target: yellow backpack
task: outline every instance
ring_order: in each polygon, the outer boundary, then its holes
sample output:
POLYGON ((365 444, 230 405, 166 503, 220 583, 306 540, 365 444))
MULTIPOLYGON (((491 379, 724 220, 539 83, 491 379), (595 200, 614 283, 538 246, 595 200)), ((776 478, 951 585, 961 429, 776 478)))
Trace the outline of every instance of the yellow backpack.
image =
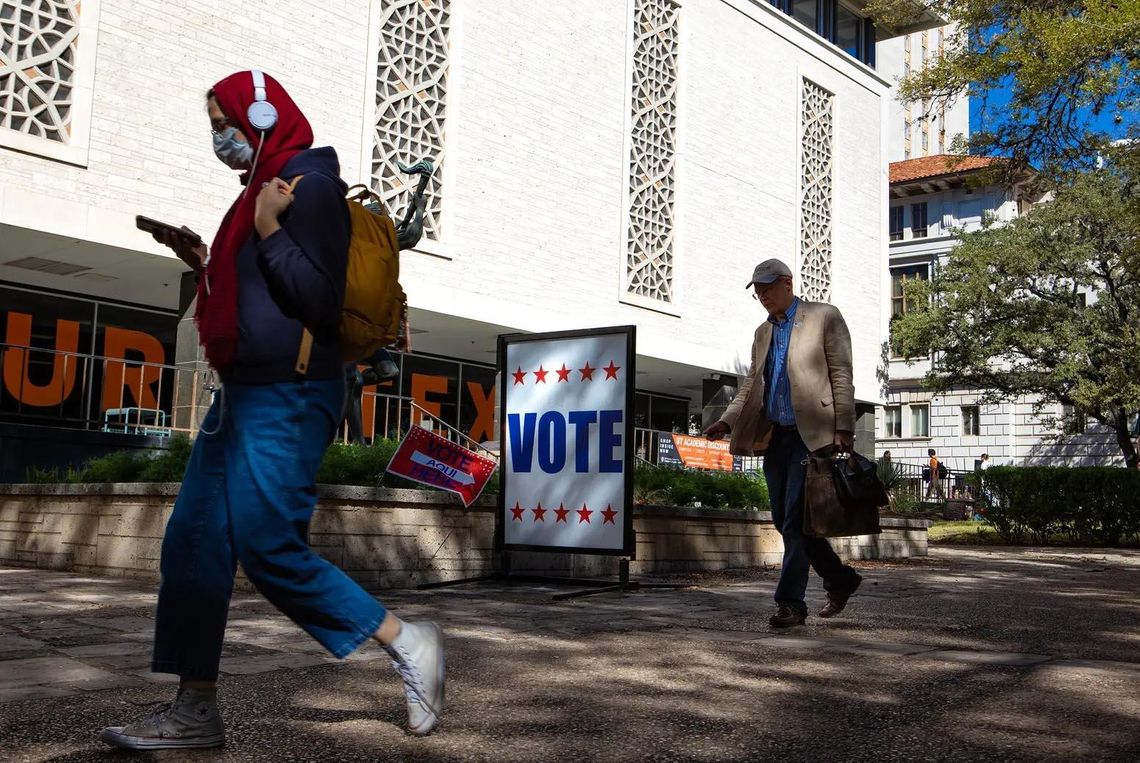
MULTIPOLYGON (((396 341, 406 310, 406 296, 399 282, 399 244, 394 223, 386 213, 379 197, 365 185, 357 185, 349 189, 346 200, 351 221, 351 233, 347 259, 345 291, 338 335, 344 361, 360 360, 396 341)), ((313 340, 312 334, 305 328, 295 370, 302 375, 307 373, 313 340)), ((297 176, 289 183, 291 193, 303 176, 297 176)))

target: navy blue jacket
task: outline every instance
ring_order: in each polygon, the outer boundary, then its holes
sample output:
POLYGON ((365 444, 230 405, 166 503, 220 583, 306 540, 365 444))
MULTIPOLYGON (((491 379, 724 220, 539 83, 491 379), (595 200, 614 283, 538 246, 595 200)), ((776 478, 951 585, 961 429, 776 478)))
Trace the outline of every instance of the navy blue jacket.
POLYGON ((302 379, 295 370, 304 326, 315 335, 307 379, 343 379, 344 365, 336 339, 344 298, 347 255, 352 226, 345 200, 346 186, 339 176, 339 161, 331 146, 302 151, 286 164, 279 176, 287 181, 304 174, 294 190, 294 201, 279 219, 282 228, 262 241, 255 231, 239 251, 237 264, 239 337, 235 363, 223 376, 223 381, 260 384, 302 379))

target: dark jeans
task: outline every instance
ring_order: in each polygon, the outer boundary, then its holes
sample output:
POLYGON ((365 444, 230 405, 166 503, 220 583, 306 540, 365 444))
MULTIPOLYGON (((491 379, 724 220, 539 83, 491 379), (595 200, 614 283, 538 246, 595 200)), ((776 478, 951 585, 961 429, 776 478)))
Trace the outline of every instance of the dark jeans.
POLYGON ((152 670, 195 680, 213 680, 217 676, 236 565, 239 561, 248 578, 266 598, 336 657, 344 658, 374 634, 385 615, 385 608, 342 571, 312 551, 306 539, 317 497, 315 479, 324 453, 337 428, 344 394, 343 379, 323 381, 254 385, 228 383, 206 417, 195 443, 163 542, 152 670))
POLYGON ((809 452, 797 431, 775 430, 764 458, 763 466, 770 499, 773 522, 783 537, 784 553, 780 578, 775 595, 775 602, 789 606, 802 613, 806 613, 805 595, 809 573, 809 565, 823 578, 826 591, 842 591, 852 588, 856 579, 856 573, 851 567, 843 564, 826 539, 805 536, 803 532, 803 492, 806 470, 803 463, 809 452))

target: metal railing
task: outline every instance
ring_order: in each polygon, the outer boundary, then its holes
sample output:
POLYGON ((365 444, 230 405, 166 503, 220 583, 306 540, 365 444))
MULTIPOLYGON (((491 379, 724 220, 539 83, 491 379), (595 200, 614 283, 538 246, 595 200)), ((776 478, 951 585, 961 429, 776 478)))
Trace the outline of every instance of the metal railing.
POLYGON ((118 433, 169 436, 176 431, 191 434, 196 431, 212 402, 216 381, 212 373, 201 369, 97 355, 0 343, 0 416, 7 421, 51 424, 118 433))
MULTIPOLYGON (((885 479, 892 494, 897 497, 904 496, 916 503, 945 503, 949 501, 967 503, 974 502, 974 489, 968 478, 969 472, 953 470, 948 470, 944 478, 930 472, 928 464, 894 461, 889 461, 890 469, 894 474, 894 478, 889 480, 885 479)), ((884 462, 880 459, 879 464, 882 471, 884 462)))
POLYGON ((354 427, 347 418, 342 422, 337 440, 343 443, 369 444, 379 438, 401 440, 411 426, 418 426, 470 449, 477 450, 497 457, 493 451, 421 406, 411 397, 364 391, 361 395, 362 431, 358 433, 351 431, 354 427))
MULTIPOLYGON (((168 437, 175 433, 196 434, 220 386, 216 373, 197 362, 186 367, 2 343, 0 349, 0 420, 61 426, 112 433, 168 437)), ((412 424, 418 424, 454 441, 488 453, 486 448, 407 397, 364 391, 362 399, 366 440, 381 436, 400 440, 412 424)), ((347 443, 350 439, 348 421, 342 422, 338 438, 347 443)))

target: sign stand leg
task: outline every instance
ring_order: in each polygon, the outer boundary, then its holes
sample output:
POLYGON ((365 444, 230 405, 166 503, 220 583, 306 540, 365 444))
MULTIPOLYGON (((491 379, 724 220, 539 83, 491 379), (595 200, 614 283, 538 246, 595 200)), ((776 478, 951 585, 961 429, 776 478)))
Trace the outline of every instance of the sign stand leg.
POLYGON ((631 581, 629 571, 630 558, 622 557, 619 561, 619 579, 616 584, 603 581, 580 580, 575 582, 582 585, 595 586, 587 589, 552 595, 552 600, 561 600, 617 591, 624 593, 655 589, 679 589, 691 587, 690 584, 668 583, 645 583, 638 581, 631 581))
POLYGON ((629 565, 630 559, 625 557, 619 558, 619 577, 617 582, 582 578, 569 578, 546 576, 535 574, 511 574, 510 552, 503 550, 500 555, 500 569, 496 572, 474 577, 420 584, 416 589, 423 590, 434 589, 479 582, 497 582, 502 583, 525 582, 550 585, 554 584, 586 586, 584 590, 574 591, 552 595, 552 600, 560 600, 616 591, 624 593, 655 589, 680 589, 690 587, 690 584, 658 583, 646 583, 630 580, 629 565))

